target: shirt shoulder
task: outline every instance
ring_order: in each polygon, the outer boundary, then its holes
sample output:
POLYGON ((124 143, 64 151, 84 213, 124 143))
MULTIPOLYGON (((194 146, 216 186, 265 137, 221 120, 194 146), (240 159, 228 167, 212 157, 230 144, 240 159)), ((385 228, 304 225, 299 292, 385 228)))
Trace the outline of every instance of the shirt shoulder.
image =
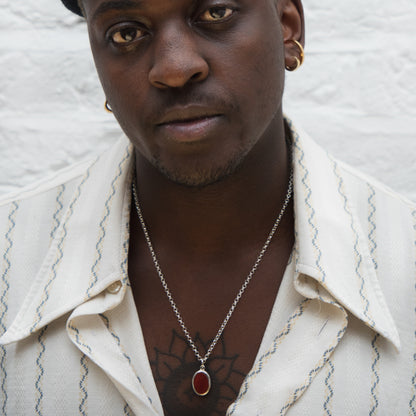
POLYGON ((81 177, 92 163, 93 159, 76 163, 57 171, 45 177, 40 180, 0 197, 0 210, 14 203, 32 198, 37 198, 43 195, 47 197, 48 194, 53 193, 59 187, 67 185, 81 177))
POLYGON ((403 195, 383 183, 352 166, 341 161, 337 160, 338 165, 343 172, 344 177, 350 182, 352 186, 357 188, 361 191, 375 193, 380 198, 387 200, 394 201, 399 205, 401 205, 404 210, 409 210, 412 212, 416 210, 416 202, 412 201, 403 195))

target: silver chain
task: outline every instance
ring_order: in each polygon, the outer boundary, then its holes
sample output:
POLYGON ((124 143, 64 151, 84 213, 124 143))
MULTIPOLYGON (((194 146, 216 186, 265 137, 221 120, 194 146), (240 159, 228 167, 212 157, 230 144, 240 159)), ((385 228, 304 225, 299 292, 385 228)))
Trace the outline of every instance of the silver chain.
POLYGON ((132 190, 136 209, 151 256, 162 285, 175 315, 186 337, 188 342, 197 358, 200 361, 202 370, 205 366, 205 364, 222 334, 237 305, 258 267, 277 229, 291 198, 293 187, 293 171, 291 171, 286 196, 283 205, 265 242, 251 270, 245 280, 233 302, 215 337, 211 343, 204 357, 201 356, 184 322, 165 279, 149 236, 149 234, 143 218, 142 211, 140 206, 136 188, 135 178, 132 183, 132 190))

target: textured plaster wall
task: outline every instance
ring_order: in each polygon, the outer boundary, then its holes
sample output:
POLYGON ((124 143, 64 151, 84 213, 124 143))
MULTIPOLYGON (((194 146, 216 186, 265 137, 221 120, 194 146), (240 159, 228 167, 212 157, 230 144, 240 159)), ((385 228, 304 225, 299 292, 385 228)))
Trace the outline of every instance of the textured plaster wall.
MULTIPOLYGON (((304 0, 307 25, 306 62, 302 69, 287 76, 285 110, 300 126, 334 154, 416 201, 416 64, 414 23, 416 19, 416 2, 412 0, 304 0)), ((103 111, 104 97, 97 79, 89 48, 85 23, 65 10, 58 0, 30 0, 20 1, 0 0, 0 196, 37 180, 48 174, 77 161, 86 159, 108 147, 121 133, 112 116, 103 111)))

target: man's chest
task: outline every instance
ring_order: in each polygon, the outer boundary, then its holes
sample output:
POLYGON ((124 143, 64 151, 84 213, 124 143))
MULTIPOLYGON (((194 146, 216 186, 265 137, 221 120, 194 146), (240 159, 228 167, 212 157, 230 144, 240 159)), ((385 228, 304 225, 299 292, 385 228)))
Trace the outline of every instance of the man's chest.
POLYGON ((145 269, 136 276, 141 276, 142 282, 137 280, 132 284, 134 297, 139 316, 148 358, 159 395, 166 415, 224 415, 228 407, 236 398, 246 375, 250 370, 256 358, 278 290, 280 279, 274 279, 274 285, 265 286, 261 281, 271 279, 267 276, 261 276, 257 284, 253 284, 242 297, 217 342, 212 344, 239 288, 234 291, 224 285, 219 285, 217 290, 208 289, 201 291, 190 290, 187 294, 177 290, 177 303, 183 321, 181 325, 156 275, 145 276, 145 269), (205 369, 209 375, 211 384, 209 392, 203 396, 196 394, 192 385, 193 376, 201 367, 195 348, 201 359, 206 358, 205 369), (183 326, 187 329, 194 344, 194 349, 183 330, 183 326))

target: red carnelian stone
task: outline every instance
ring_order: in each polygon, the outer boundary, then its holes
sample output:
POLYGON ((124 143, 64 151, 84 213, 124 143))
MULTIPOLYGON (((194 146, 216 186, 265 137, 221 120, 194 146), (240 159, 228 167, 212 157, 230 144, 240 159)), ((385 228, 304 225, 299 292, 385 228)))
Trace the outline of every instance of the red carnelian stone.
POLYGON ((203 396, 207 394, 209 392, 210 388, 210 378, 208 374, 204 371, 201 371, 201 370, 196 373, 195 374, 192 381, 193 388, 196 394, 203 396))

